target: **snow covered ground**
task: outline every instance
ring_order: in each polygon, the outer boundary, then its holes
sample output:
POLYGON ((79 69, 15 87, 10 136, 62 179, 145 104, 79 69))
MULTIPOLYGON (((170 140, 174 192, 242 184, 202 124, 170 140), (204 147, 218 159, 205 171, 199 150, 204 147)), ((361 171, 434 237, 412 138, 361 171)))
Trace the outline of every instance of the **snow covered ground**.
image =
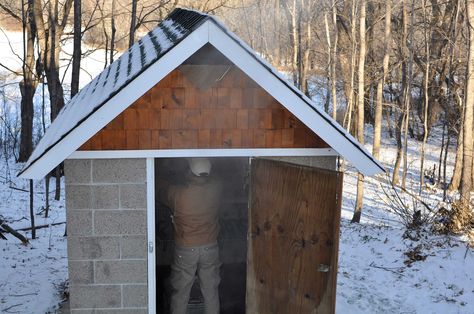
MULTIPOLYGON (((361 224, 350 224, 356 191, 356 174, 349 164, 345 174, 344 197, 342 214, 337 291, 337 313, 474 313, 474 252, 466 249, 466 244, 458 238, 424 233, 420 240, 412 241, 403 237, 404 229, 395 215, 391 214, 382 199, 380 178, 366 178, 364 205, 361 224), (425 260, 407 263, 407 252, 414 252, 425 260)), ((37 230, 37 240, 31 240, 28 246, 21 245, 18 240, 7 234, 8 241, 0 240, 0 313, 56 313, 60 301, 59 288, 67 278, 66 239, 64 235, 64 223, 56 226, 37 230)), ((0 160, 0 214, 9 221, 14 228, 29 227, 29 194, 11 187, 28 190, 28 181, 15 178, 20 166, 11 162, 7 165, 2 154, 0 160)), ((83 61, 84 71, 81 82, 82 86, 102 70, 103 51, 97 51, 83 61)), ((59 202, 51 201, 50 219, 43 219, 41 214, 36 215, 37 225, 66 221, 63 194, 59 202)), ((420 143, 409 141, 409 186, 418 179, 420 143)), ((441 138, 439 127, 430 139, 427 148, 427 168, 437 162, 441 138)), ((384 137, 382 162, 390 171, 395 159, 395 141, 384 137)), ((43 182, 35 182, 35 212, 40 214, 45 198, 43 182)), ((17 33, 8 34, 17 54, 21 55, 21 38, 17 33)), ((438 189, 426 193, 423 197, 436 204, 441 198, 442 192, 438 189)), ((454 152, 450 151, 448 159, 448 179, 454 162, 454 152)), ((9 49, 1 49, 0 58, 15 58, 9 49)), ((7 48, 4 34, 0 32, 0 45, 7 48)), ((366 143, 371 143, 372 130, 368 127, 366 143)), ((50 182, 53 191, 54 180, 50 182)))
MULTIPOLYGON (((67 238, 63 236, 65 229, 65 223, 37 230, 37 239, 31 240, 29 246, 22 245, 19 240, 6 233, 7 241, 0 240, 0 313, 54 313, 61 299, 59 288, 67 278, 67 259, 66 244, 67 238)), ((29 181, 15 178, 20 166, 13 163, 8 166, 3 159, 0 163, 0 215, 15 229, 30 227, 29 202, 29 193, 17 189, 29 190, 29 181), (6 179, 11 175, 12 182, 6 179)), ((63 192, 60 201, 54 201, 54 179, 51 179, 51 185, 49 218, 45 220, 43 213, 39 214, 44 208, 45 198, 44 181, 36 182, 34 186, 34 202, 35 222, 37 226, 41 225, 65 222, 64 194, 63 192)), ((30 239, 31 239, 31 232, 20 232, 30 239)))

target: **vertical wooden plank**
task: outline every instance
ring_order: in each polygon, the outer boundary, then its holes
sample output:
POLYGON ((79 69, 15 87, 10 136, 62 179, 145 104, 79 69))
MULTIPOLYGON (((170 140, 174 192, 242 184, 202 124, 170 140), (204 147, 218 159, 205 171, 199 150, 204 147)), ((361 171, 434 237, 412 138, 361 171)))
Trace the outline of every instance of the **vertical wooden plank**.
POLYGON ((220 129, 211 129, 210 132, 210 148, 222 148, 223 146, 222 134, 222 130, 220 129))
POLYGON ((230 89, 230 108, 236 109, 241 108, 242 108, 242 90, 243 89, 234 87, 230 89))
POLYGON ((138 133, 138 145, 139 149, 151 149, 151 130, 147 129, 149 130, 139 130, 138 133))
POLYGON ((254 142, 253 130, 247 129, 242 129, 241 132, 241 147, 244 148, 253 148, 255 147, 254 142))
POLYGON ((146 129, 151 129, 151 123, 150 121, 152 117, 151 118, 151 113, 152 111, 148 109, 136 109, 137 120, 137 124, 136 128, 139 129, 143 130, 146 129))
POLYGON ((198 132, 198 147, 201 148, 210 148, 210 130, 208 129, 200 129, 198 132))
POLYGON ((227 130, 223 130, 223 136, 222 134, 223 142, 223 147, 226 148, 237 148, 241 147, 241 130, 235 129, 225 129, 227 130))
POLYGON ((159 141, 159 137, 160 131, 158 130, 151 130, 151 149, 159 149, 160 147, 159 141))
POLYGON ((191 129, 198 130, 200 125, 201 113, 199 109, 187 109, 183 110, 183 129, 191 129))
POLYGON ((265 148, 266 143, 265 136, 265 130, 257 129, 253 131, 253 143, 255 148, 265 148))
POLYGON ((159 135, 159 143, 160 149, 168 149, 173 148, 172 143, 171 131, 169 130, 160 130, 159 135))
POLYGON ((294 139, 294 129, 283 129, 282 132, 282 147, 285 148, 289 148, 293 147, 294 139))
POLYGON ((149 117, 150 123, 150 129, 155 130, 159 130, 161 127, 161 110, 157 109, 150 109, 149 111, 150 115, 150 119, 149 117))
POLYGON ((139 135, 138 130, 126 130, 126 149, 132 150, 137 149, 139 149, 139 135))
POLYGON ((221 88, 217 88, 217 104, 219 108, 230 108, 231 100, 231 89, 227 87, 219 87, 221 88))
POLYGON ((137 128, 137 119, 138 121, 137 113, 136 109, 128 108, 123 112, 124 118, 124 129, 127 130, 136 130, 137 128))
POLYGON ((188 108, 199 108, 199 105, 197 91, 194 87, 187 87, 189 86, 185 87, 185 107, 188 108))
POLYGON ((253 159, 251 163, 251 184, 249 218, 249 235, 247 272, 247 313, 269 314, 274 313, 335 313, 335 303, 339 224, 342 193, 342 173, 333 171, 288 164, 271 160, 253 159), (329 265, 329 272, 319 272, 320 265, 329 265))
POLYGON ((237 112, 237 118, 236 116, 237 122, 237 128, 240 129, 248 129, 249 125, 249 117, 248 110, 246 109, 238 109, 237 112))

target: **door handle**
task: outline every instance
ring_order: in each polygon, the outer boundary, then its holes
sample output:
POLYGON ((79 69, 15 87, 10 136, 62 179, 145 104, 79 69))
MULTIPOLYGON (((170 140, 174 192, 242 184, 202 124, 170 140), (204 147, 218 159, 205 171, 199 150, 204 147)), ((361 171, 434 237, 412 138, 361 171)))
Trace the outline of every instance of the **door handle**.
POLYGON ((331 268, 330 265, 320 264, 317 270, 318 272, 322 272, 326 273, 329 272, 330 268, 331 268))

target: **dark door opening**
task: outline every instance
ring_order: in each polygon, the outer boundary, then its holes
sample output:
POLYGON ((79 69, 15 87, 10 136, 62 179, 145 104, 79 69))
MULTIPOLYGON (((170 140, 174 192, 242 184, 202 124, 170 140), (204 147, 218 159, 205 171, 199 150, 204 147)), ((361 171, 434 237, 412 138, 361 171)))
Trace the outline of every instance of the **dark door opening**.
MULTIPOLYGON (((222 185, 221 198, 221 203, 218 214, 220 228, 218 238, 220 260, 222 264, 220 270, 221 281, 219 288, 219 295, 222 314, 232 314, 245 313, 247 258, 248 195, 249 191, 249 158, 210 158, 212 166, 211 175, 216 177, 222 185)), ((171 292, 170 277, 174 248, 173 226, 171 216, 171 209, 163 199, 165 197, 160 189, 165 185, 179 185, 186 184, 185 175, 189 168, 187 158, 160 158, 155 160, 155 185, 157 189, 155 195, 156 202, 155 206, 156 250, 156 300, 158 313, 169 313, 171 292)), ((204 313, 203 299, 197 280, 195 280, 191 292, 191 296, 188 305, 188 313, 204 313)))

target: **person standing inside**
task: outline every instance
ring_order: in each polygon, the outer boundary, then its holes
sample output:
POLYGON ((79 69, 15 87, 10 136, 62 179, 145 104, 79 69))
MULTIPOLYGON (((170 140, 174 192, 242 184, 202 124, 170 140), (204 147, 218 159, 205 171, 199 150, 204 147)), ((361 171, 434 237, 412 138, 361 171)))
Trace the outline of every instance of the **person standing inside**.
POLYGON ((212 164, 208 158, 189 158, 185 184, 170 186, 166 194, 169 206, 172 210, 172 218, 174 230, 175 250, 170 279, 172 288, 171 301, 171 314, 185 314, 190 296, 191 289, 195 279, 196 272, 204 299, 205 314, 218 314, 220 309, 218 288, 220 281, 220 264, 217 239, 219 231, 218 214, 220 203, 220 197, 222 188, 220 182, 211 173, 212 164))

